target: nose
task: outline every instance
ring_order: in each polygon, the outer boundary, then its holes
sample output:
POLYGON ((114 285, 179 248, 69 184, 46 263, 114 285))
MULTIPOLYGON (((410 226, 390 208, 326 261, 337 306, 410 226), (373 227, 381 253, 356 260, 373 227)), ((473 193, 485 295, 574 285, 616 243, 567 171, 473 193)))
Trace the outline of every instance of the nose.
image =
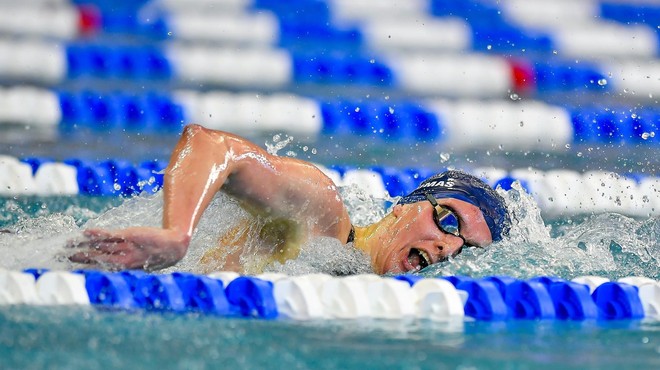
POLYGON ((439 256, 440 259, 445 259, 451 256, 455 256, 459 254, 462 250, 464 243, 463 239, 461 237, 450 234, 444 234, 438 246, 439 256))

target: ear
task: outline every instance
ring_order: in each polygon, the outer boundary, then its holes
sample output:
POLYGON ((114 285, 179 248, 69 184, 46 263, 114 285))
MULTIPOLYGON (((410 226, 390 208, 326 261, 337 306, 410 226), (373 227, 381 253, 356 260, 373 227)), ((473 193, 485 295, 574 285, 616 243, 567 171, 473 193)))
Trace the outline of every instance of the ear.
POLYGON ((399 204, 398 204, 394 206, 392 210, 392 214, 396 217, 400 217, 403 211, 403 205, 399 204))

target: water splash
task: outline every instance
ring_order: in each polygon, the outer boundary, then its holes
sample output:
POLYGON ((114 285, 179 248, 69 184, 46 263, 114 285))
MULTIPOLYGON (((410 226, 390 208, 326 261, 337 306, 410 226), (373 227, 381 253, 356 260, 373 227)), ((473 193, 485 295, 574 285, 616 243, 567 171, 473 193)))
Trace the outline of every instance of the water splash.
POLYGON ((302 247, 298 258, 286 261, 284 264, 276 263, 269 265, 265 270, 269 272, 277 272, 284 273, 288 275, 301 275, 315 273, 323 273, 343 276, 343 275, 372 273, 369 257, 365 254, 357 249, 348 247, 335 238, 323 237, 317 238, 302 247))
POLYGON ((421 273, 426 276, 463 275, 475 276, 506 275, 522 278, 546 275, 558 276, 568 279, 585 275, 597 275, 615 279, 626 276, 645 276, 658 279, 660 274, 660 218, 656 217, 643 220, 636 220, 622 215, 611 213, 588 216, 584 219, 575 221, 566 217, 552 225, 546 225, 541 216, 541 212, 533 198, 522 189, 519 184, 514 184, 513 189, 502 193, 512 214, 513 224, 509 237, 485 249, 467 249, 460 256, 442 264, 431 266, 421 273))
POLYGON ((339 192, 347 208, 352 224, 358 226, 365 226, 376 222, 383 218, 388 212, 387 207, 396 200, 393 198, 380 198, 372 197, 359 187, 355 185, 349 185, 338 188, 339 192))
POLYGON ((73 265, 61 256, 66 252, 64 247, 68 240, 80 235, 80 231, 73 216, 62 214, 52 214, 33 218, 21 218, 17 223, 5 228, 10 233, 0 233, 0 253, 3 257, 0 261, 0 268, 11 269, 22 269, 30 267, 56 269, 71 269, 73 265))
POLYGON ((291 136, 285 135, 277 134, 272 137, 273 143, 265 142, 266 149, 269 154, 273 155, 277 155, 277 153, 291 143, 295 139, 291 136))
MULTIPOLYGON (((542 275, 550 275, 568 278, 584 275, 600 275, 612 279, 634 275, 660 279, 660 217, 639 220, 612 213, 573 218, 567 216, 548 224, 544 223, 538 204, 516 183, 509 191, 500 191, 507 201, 514 224, 507 238, 485 249, 467 249, 459 256, 447 262, 429 267, 421 273, 426 276, 457 275, 483 276, 490 275, 507 275, 523 278, 542 275)), ((158 226, 162 220, 163 194, 159 194, 132 198, 107 211, 96 213, 84 207, 70 206, 65 211, 51 212, 47 209, 37 211, 36 216, 25 213, 14 202, 5 202, 0 217, 14 212, 20 214, 19 221, 4 227, 12 233, 0 233, 0 252, 3 256, 0 267, 11 269, 34 267, 66 269, 76 268, 63 257, 68 252, 64 246, 68 240, 79 237, 83 229, 93 227, 113 229, 131 226, 158 226)), ((293 275, 317 272, 344 274, 369 272, 369 262, 367 256, 333 239, 317 238, 302 247, 299 257, 282 264, 275 263, 266 267, 266 271, 278 271, 293 275)), ((213 200, 198 225, 186 257, 175 266, 163 272, 180 271, 202 272, 199 262, 204 253, 217 244, 220 237, 244 219, 251 217, 234 199, 219 193, 213 200)), ((347 186, 339 189, 347 205, 352 222, 357 225, 366 225, 383 217, 396 199, 383 199, 371 197, 355 186, 347 186)))

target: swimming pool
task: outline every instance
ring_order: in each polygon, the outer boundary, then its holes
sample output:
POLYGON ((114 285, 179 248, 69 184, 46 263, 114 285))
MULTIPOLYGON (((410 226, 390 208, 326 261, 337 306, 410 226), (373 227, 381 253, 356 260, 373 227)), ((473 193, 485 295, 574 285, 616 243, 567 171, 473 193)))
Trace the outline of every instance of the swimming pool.
POLYGON ((152 314, 102 311, 78 308, 3 307, 1 311, 3 334, 0 340, 4 366, 8 368, 35 368, 56 367, 79 368, 122 368, 133 366, 144 368, 212 368, 223 367, 288 369, 293 368, 365 368, 369 369, 392 368, 437 369, 465 367, 482 368, 655 368, 658 363, 658 322, 583 323, 579 322, 519 322, 503 324, 483 322, 466 323, 462 330, 455 330, 430 322, 370 321, 300 322, 224 319, 200 315, 152 314))
MULTIPOLYGON (((660 280, 659 110, 657 4, 619 1, 388 1, 297 0, 292 2, 223 0, 117 2, 100 0, 62 0, 43 5, 6 1, 0 13, 0 78, 0 155, 0 195, 0 231, 0 267, 18 271, 32 266, 67 271, 78 268, 66 261, 64 244, 88 226, 159 225, 162 208, 158 176, 184 122, 239 132, 277 153, 314 161, 340 185, 354 223, 365 223, 382 215, 392 196, 402 195, 427 175, 449 167, 463 168, 507 189, 505 195, 517 221, 511 236, 491 249, 465 252, 458 258, 420 272, 426 278, 467 275, 476 278, 507 275, 521 280, 548 275, 568 279, 597 275, 614 281, 633 275, 660 280)), ((632 320, 479 320, 377 319, 273 320, 100 307, 5 305, 0 306, 0 367, 7 368, 225 368, 654 368, 660 365, 660 334, 658 317, 632 320)), ((291 264, 271 266, 272 271, 294 275, 323 272, 339 261, 350 265, 351 272, 366 272, 364 264, 331 241, 320 240, 291 264)), ((241 211, 234 203, 217 200, 206 214, 185 261, 163 273, 179 271, 201 272, 196 260, 241 211)))

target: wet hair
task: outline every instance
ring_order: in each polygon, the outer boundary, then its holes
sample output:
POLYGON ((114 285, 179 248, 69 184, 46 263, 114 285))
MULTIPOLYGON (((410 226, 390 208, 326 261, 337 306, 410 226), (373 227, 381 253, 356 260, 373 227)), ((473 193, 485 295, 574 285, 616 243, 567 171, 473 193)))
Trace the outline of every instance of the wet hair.
POLYGON ((480 209, 489 228, 493 242, 501 240, 503 236, 507 235, 510 228, 511 222, 505 200, 491 187, 479 178, 462 171, 450 170, 433 176, 425 180, 413 191, 399 200, 398 204, 406 204, 426 200, 426 194, 432 194, 436 199, 449 198, 458 199, 474 205, 480 209))

